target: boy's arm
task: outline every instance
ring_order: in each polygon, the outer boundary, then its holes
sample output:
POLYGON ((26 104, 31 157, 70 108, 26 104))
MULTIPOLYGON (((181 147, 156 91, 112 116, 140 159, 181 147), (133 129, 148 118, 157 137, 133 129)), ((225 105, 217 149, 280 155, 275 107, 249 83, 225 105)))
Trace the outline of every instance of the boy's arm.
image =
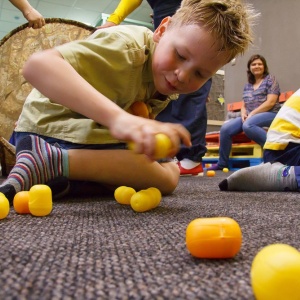
POLYGON ((43 27, 45 25, 45 21, 43 17, 38 11, 33 8, 27 0, 9 0, 12 4, 22 12, 25 18, 29 23, 28 27, 31 27, 35 29, 43 27))
POLYGON ((61 54, 55 49, 50 49, 45 51, 34 53, 24 65, 23 74, 26 80, 36 88, 44 95, 57 103, 65 106, 76 112, 81 114, 109 128, 112 135, 119 140, 128 141, 132 141, 136 143, 136 152, 145 154, 152 159, 154 158, 155 143, 155 139, 154 135, 158 133, 164 133, 171 139, 173 147, 170 153, 173 157, 179 149, 181 140, 187 146, 191 146, 190 136, 187 130, 182 126, 178 124, 173 124, 163 123, 134 116, 126 112, 112 101, 100 93, 78 74, 72 66, 62 58, 61 54))
POLYGON ((142 3, 142 0, 121 0, 118 5, 114 12, 108 18, 106 23, 101 26, 97 27, 100 28, 110 27, 113 26, 118 25, 131 13, 142 3))

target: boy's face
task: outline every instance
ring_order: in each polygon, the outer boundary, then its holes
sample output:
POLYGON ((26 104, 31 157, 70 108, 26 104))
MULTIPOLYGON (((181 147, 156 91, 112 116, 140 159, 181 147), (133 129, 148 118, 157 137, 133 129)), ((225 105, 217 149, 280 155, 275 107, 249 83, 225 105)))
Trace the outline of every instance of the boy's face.
POLYGON ((156 30, 153 37, 154 41, 157 43, 153 58, 152 67, 154 79, 154 83, 158 91, 163 94, 168 95, 176 93, 183 94, 191 93, 197 90, 223 66, 228 62, 227 52, 218 52, 218 44, 210 33, 206 31, 197 25, 174 26, 173 28, 168 28, 171 18, 166 18, 156 30))

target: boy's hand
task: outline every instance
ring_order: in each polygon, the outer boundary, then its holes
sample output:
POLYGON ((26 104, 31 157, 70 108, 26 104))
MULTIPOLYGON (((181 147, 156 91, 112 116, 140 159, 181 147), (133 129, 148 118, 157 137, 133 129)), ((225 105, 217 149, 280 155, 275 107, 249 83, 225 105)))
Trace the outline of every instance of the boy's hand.
POLYGON ((191 146, 190 134, 181 124, 164 123, 131 115, 131 114, 126 113, 122 114, 115 119, 110 129, 112 135, 118 139, 125 141, 131 141, 135 143, 135 152, 140 154, 144 154, 148 156, 151 160, 155 160, 154 156, 156 139, 155 141, 155 135, 159 133, 163 133, 169 137, 172 143, 172 147, 169 153, 170 157, 174 157, 179 150, 181 142, 188 147, 191 146))

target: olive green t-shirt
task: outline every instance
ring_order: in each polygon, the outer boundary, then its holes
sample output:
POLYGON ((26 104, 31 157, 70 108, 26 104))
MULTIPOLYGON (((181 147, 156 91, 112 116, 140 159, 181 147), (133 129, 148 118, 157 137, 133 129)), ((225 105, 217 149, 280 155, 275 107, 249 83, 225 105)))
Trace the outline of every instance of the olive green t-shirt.
MULTIPOLYGON (((152 31, 144 27, 130 25, 113 27, 98 30, 87 39, 68 43, 56 48, 78 73, 97 90, 126 111, 135 101, 142 101, 148 103, 152 108, 152 113, 156 115, 165 108, 171 98, 175 99, 177 97, 170 97, 164 101, 152 98, 156 91, 153 83, 151 62, 155 45, 152 31)), ((86 144, 103 144, 120 142, 111 136, 107 128, 86 117, 48 99, 34 88, 26 100, 16 128, 20 132, 31 132, 75 143, 86 144)))

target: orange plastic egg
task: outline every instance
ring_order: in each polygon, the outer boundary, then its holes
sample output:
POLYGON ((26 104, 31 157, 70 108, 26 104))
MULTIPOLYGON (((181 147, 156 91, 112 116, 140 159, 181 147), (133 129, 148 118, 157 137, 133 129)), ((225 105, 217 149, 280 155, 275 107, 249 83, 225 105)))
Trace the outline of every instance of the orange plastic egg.
POLYGON ((146 103, 145 103, 141 101, 136 101, 130 106, 129 111, 131 113, 137 116, 139 116, 145 118, 149 118, 149 109, 146 103))
POLYGON ((198 258, 230 258, 235 256, 240 251, 242 240, 242 233, 239 224, 233 219, 226 217, 216 217, 214 218, 199 218, 194 220, 187 226, 186 233, 186 244, 187 248, 192 255, 198 258))
POLYGON ((208 170, 207 173, 207 177, 214 177, 215 175, 215 171, 213 170, 208 170))
POLYGON ((19 191, 14 197, 13 202, 13 206, 15 210, 18 214, 28 214, 30 213, 29 206, 29 191, 19 191))

